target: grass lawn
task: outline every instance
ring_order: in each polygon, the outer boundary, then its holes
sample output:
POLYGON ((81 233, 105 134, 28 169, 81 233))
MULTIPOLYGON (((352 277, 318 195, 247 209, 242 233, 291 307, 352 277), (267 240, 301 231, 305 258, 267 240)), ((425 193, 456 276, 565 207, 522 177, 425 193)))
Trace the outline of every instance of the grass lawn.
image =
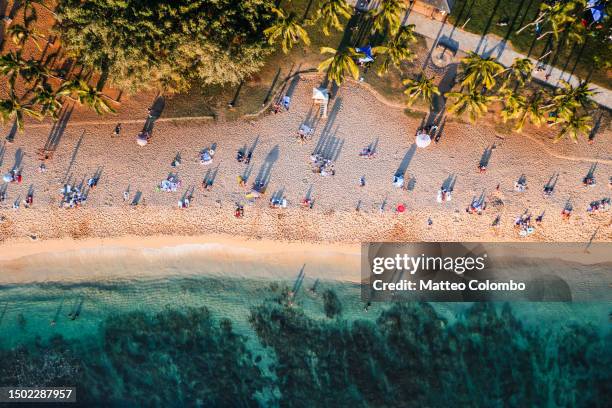
MULTIPOLYGON (((515 49, 536 58, 540 57, 546 49, 548 38, 533 42, 536 36, 532 27, 525 29, 520 35, 516 35, 517 30, 534 20, 537 15, 542 0, 455 0, 454 7, 450 16, 450 20, 453 24, 466 30, 477 34, 492 33, 509 40, 515 49), (508 26, 500 26, 496 24, 504 19, 508 21, 508 26)), ((595 55, 607 60, 612 60, 612 48, 609 43, 599 43, 590 37, 584 45, 570 43, 554 49, 547 62, 566 71, 573 72, 581 78, 587 78, 593 67, 592 61, 595 55)), ((591 81, 612 90, 612 73, 608 70, 594 70, 591 75, 591 81)), ((562 33, 559 40, 565 40, 562 33)))
MULTIPOLYGON (((343 32, 333 30, 326 38, 318 26, 308 26, 307 30, 311 40, 310 46, 297 45, 286 55, 279 49, 268 57, 265 64, 258 74, 250 78, 240 87, 239 92, 237 86, 226 87, 204 88, 193 87, 187 94, 169 97, 168 110, 168 115, 177 116, 197 116, 210 114, 223 115, 228 119, 237 119, 246 114, 251 114, 260 111, 267 95, 272 95, 281 88, 285 79, 290 72, 303 71, 315 71, 319 63, 327 57, 318 52, 323 45, 337 48, 343 38, 343 32), (227 104, 235 98, 234 108, 229 108, 227 104)), ((391 69, 386 75, 380 76, 376 75, 376 65, 363 75, 364 80, 389 100, 400 102, 404 100, 402 92, 403 88, 402 79, 412 71, 417 72, 416 68, 407 63, 403 70, 391 69)), ((295 10, 299 15, 303 15, 307 9, 310 0, 294 0, 290 2, 283 2, 282 7, 291 10, 295 10)), ((413 48, 416 53, 427 52, 424 39, 420 38, 413 48)), ((313 0, 307 18, 311 18, 315 12, 316 0, 313 0)))

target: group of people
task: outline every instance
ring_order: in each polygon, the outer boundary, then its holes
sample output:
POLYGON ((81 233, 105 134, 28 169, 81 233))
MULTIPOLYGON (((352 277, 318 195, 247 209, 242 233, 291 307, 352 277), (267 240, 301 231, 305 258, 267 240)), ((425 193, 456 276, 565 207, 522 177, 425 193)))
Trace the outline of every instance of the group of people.
POLYGON ((67 184, 61 189, 62 201, 62 208, 76 208, 82 205, 86 201, 87 197, 86 195, 79 186, 75 186, 67 184))
POLYGON ((591 214, 608 211, 609 210, 611 206, 611 202, 610 198, 605 198, 591 202, 587 209, 587 212, 591 214))
POLYGON ((515 182, 514 189, 514 191, 519 192, 525 192, 527 189, 527 182, 525 178, 522 178, 515 182))
POLYGON ((214 155, 215 155, 215 150, 211 148, 205 148, 200 154, 200 163, 204 165, 208 165, 212 164, 214 155))
POLYGON ((583 180, 583 184, 584 186, 593 187, 596 185, 596 181, 594 175, 590 174, 588 174, 583 180))
POLYGON ((531 214, 525 213, 515 218, 515 228, 519 229, 519 235, 523 237, 530 235, 535 231, 535 227, 531 224, 531 214))
POLYGON ((289 96, 285 95, 281 99, 277 101, 272 105, 272 109, 274 113, 275 114, 279 113, 283 108, 285 111, 289 111, 289 110, 291 99, 289 96))
POLYGON ((13 169, 3 176, 3 180, 8 183, 21 183, 22 181, 22 175, 20 170, 16 169, 13 169))
POLYGON ((569 206, 565 206, 561 212, 562 218, 564 221, 568 221, 570 218, 572 214, 573 209, 569 206))
POLYGON ((239 149, 241 150, 238 150, 236 158, 237 162, 246 164, 246 165, 250 164, 252 157, 253 152, 251 150, 247 152, 246 153, 243 149, 239 149))
POLYGON ((310 159, 313 172, 319 174, 324 177, 333 176, 335 175, 334 163, 331 159, 326 159, 323 155, 314 153, 310 157, 310 159))
POLYGON ((158 187, 158 191, 160 190, 166 192, 176 192, 181 186, 181 181, 178 177, 177 175, 171 174, 166 178, 166 179, 162 181, 158 187))
POLYGON ((438 192, 437 198, 437 202, 439 203, 446 202, 450 202, 452 199, 452 189, 444 187, 442 187, 438 192))
POLYGON ((481 215, 486 208, 487 205, 485 200, 481 199, 478 198, 473 200, 466 209, 466 212, 470 214, 476 214, 481 215))
POLYGON ((310 140, 312 137, 314 133, 314 129, 306 124, 302 124, 298 130, 298 138, 301 143, 305 143, 305 142, 310 140))
POLYGON ((281 196, 274 196, 270 198, 269 207, 274 209, 283 208, 287 208, 288 202, 286 198, 281 196))
POLYGON ((375 151, 369 146, 367 146, 360 151, 359 155, 360 157, 371 158, 375 157, 375 151))
POLYGON ((178 208, 189 208, 191 201, 191 197, 185 197, 179 200, 178 201, 178 208))

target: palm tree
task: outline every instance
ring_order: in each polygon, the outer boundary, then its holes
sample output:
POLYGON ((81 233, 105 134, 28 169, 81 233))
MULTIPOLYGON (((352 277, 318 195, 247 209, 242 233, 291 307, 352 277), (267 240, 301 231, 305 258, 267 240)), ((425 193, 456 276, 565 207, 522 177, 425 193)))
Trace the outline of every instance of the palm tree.
POLYGON ((115 113, 114 108, 110 105, 108 100, 110 99, 96 88, 91 86, 84 80, 77 78, 77 79, 66 81, 61 85, 57 92, 57 96, 65 96, 81 104, 89 106, 91 108, 99 115, 106 113, 115 113))
POLYGON ((348 74, 355 79, 358 79, 359 75, 359 69, 354 60, 364 55, 357 52, 352 47, 345 47, 339 51, 329 47, 321 47, 321 54, 332 54, 331 57, 321 62, 318 67, 319 72, 327 70, 327 76, 328 80, 334 81, 337 85, 341 85, 344 80, 346 74, 348 74))
POLYGON ((314 20, 317 21, 322 20, 322 30, 324 35, 327 36, 330 34, 330 29, 333 28, 337 30, 342 30, 342 25, 340 21, 342 17, 347 19, 350 18, 352 9, 345 0, 321 0, 319 7, 314 20))
POLYGON ((542 4, 549 7, 552 11, 548 16, 544 24, 550 24, 550 30, 543 32, 537 39, 539 40, 551 34, 557 39, 559 38, 559 34, 564 31, 569 27, 573 26, 578 17, 577 2, 575 1, 568 1, 566 2, 557 2, 553 5, 549 6, 544 3, 542 4))
POLYGON ((34 29, 31 29, 22 25, 16 24, 10 26, 6 31, 9 36, 15 45, 17 45, 20 49, 24 46, 28 39, 32 39, 34 43, 39 50, 43 50, 37 40, 44 39, 44 36, 39 33, 34 29))
POLYGON ((560 121, 561 125, 560 131, 554 141, 556 143, 561 139, 566 136, 570 137, 572 141, 577 142, 580 135, 586 135, 591 131, 592 127, 592 119, 589 115, 584 115, 580 116, 575 110, 571 115, 564 118, 560 121))
POLYGON ((433 77, 429 78, 422 72, 416 80, 410 79, 404 79, 403 84, 408 86, 403 92, 408 96, 407 105, 411 106, 417 98, 421 98, 429 104, 427 105, 431 105, 433 100, 434 95, 440 95, 439 87, 433 83, 433 77))
POLYGON ((287 14, 282 10, 277 8, 273 8, 272 11, 276 14, 277 18, 275 24, 263 31, 268 39, 268 43, 272 45, 278 40, 280 40, 281 48, 285 54, 296 44, 301 40, 306 45, 310 45, 310 39, 307 32, 299 23, 299 18, 296 13, 292 11, 287 14))
POLYGON ((527 101, 526 97, 517 92, 511 91, 505 91, 501 93, 501 99, 504 105, 500 113, 500 117, 501 116, 504 123, 511 119, 515 119, 519 117, 525 110, 527 106, 527 101))
POLYGON ((35 60, 25 60, 22 67, 21 71, 21 75, 27 82, 38 81, 43 78, 51 77, 52 76, 48 69, 40 62, 35 60))
POLYGON ((562 81, 563 86, 555 90, 555 94, 550 104, 545 107, 548 108, 553 108, 555 115, 559 118, 570 117, 575 115, 574 111, 581 107, 587 109, 593 106, 593 102, 591 99, 595 92, 587 87, 589 86, 585 81, 578 86, 574 87, 566 81, 562 81))
POLYGON ((566 81, 562 81, 563 86, 563 90, 558 93, 561 94, 570 94, 576 102, 586 109, 593 107, 595 104, 591 98, 597 93, 593 89, 589 89, 587 82, 581 82, 577 87, 573 87, 568 83, 566 81))
POLYGON ((527 82, 531 79, 533 68, 533 62, 528 58, 516 58, 510 67, 503 71, 507 74, 504 80, 503 88, 506 88, 514 79, 518 87, 522 87, 527 82))
POLYGON ((381 0, 378 7, 370 11, 370 15, 373 20, 373 28, 375 32, 381 33, 387 28, 389 35, 395 35, 400 28, 402 15, 405 11, 407 7, 403 0, 381 0))
POLYGON ((0 55, 0 74, 8 77, 11 88, 13 87, 17 78, 25 67, 25 62, 22 57, 21 51, 10 51, 4 55, 0 55))
POLYGON ((565 6, 565 2, 556 2, 552 3, 544 2, 540 5, 540 9, 538 15, 535 20, 527 24, 515 32, 518 35, 527 28, 532 26, 543 25, 554 20, 558 22, 560 20, 559 16, 567 14, 567 9, 565 6))
POLYGON ((18 129, 23 132, 23 124, 24 116, 29 116, 40 120, 43 117, 40 112, 34 111, 32 104, 21 104, 20 100, 16 97, 15 93, 11 91, 8 99, 0 99, 0 121, 4 124, 10 120, 14 119, 18 129))
POLYGON ((484 86, 486 89, 490 90, 495 86, 496 82, 495 77, 504 70, 503 66, 492 57, 484 58, 474 52, 470 52, 467 57, 463 58, 461 62, 461 86, 471 89, 479 89, 484 86))
POLYGON ((446 97, 456 99, 455 103, 452 104, 448 110, 449 112, 460 116, 467 112, 469 115, 471 121, 474 122, 488 111, 488 104, 495 100, 494 96, 486 95, 478 90, 472 89, 467 92, 450 92, 445 94, 446 97))
POLYGON ((30 103, 41 107, 41 114, 51 116, 54 120, 58 119, 59 112, 61 111, 63 104, 58 98, 58 96, 48 84, 43 84, 37 86, 33 97, 30 103))
POLYGON ((527 102, 524 108, 518 116, 518 119, 514 131, 521 132, 528 118, 533 125, 539 126, 546 122, 547 115, 547 111, 544 106, 544 95, 540 92, 535 92, 527 102))
POLYGON ((377 71, 379 75, 388 72, 390 65, 394 65, 395 67, 399 67, 402 61, 410 61, 415 58, 415 54, 410 49, 410 44, 416 42, 417 40, 414 34, 414 25, 410 25, 401 27, 396 35, 386 45, 374 47, 372 50, 375 54, 383 54, 385 57, 382 62, 377 71))

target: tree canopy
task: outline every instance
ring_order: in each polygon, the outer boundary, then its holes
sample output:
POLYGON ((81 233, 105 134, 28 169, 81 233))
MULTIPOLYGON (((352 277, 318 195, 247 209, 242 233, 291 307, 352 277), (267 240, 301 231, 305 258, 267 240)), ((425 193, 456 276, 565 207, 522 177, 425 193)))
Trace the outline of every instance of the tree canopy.
POLYGON ((58 21, 56 27, 68 51, 76 55, 81 63, 106 71, 110 80, 118 87, 134 91, 149 86, 155 86, 168 91, 185 91, 193 82, 205 85, 236 84, 260 69, 266 55, 272 50, 266 44, 264 31, 274 23, 273 4, 271 0, 179 0, 168 2, 157 0, 61 0, 56 10, 58 21))

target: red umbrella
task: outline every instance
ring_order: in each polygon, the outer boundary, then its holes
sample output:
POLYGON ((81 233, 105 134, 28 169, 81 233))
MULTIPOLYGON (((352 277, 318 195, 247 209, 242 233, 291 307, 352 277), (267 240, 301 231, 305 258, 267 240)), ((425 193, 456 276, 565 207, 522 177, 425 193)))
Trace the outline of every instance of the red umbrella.
POLYGON ((397 207, 397 212, 401 213, 405 211, 406 209, 405 205, 403 204, 399 204, 397 207))

